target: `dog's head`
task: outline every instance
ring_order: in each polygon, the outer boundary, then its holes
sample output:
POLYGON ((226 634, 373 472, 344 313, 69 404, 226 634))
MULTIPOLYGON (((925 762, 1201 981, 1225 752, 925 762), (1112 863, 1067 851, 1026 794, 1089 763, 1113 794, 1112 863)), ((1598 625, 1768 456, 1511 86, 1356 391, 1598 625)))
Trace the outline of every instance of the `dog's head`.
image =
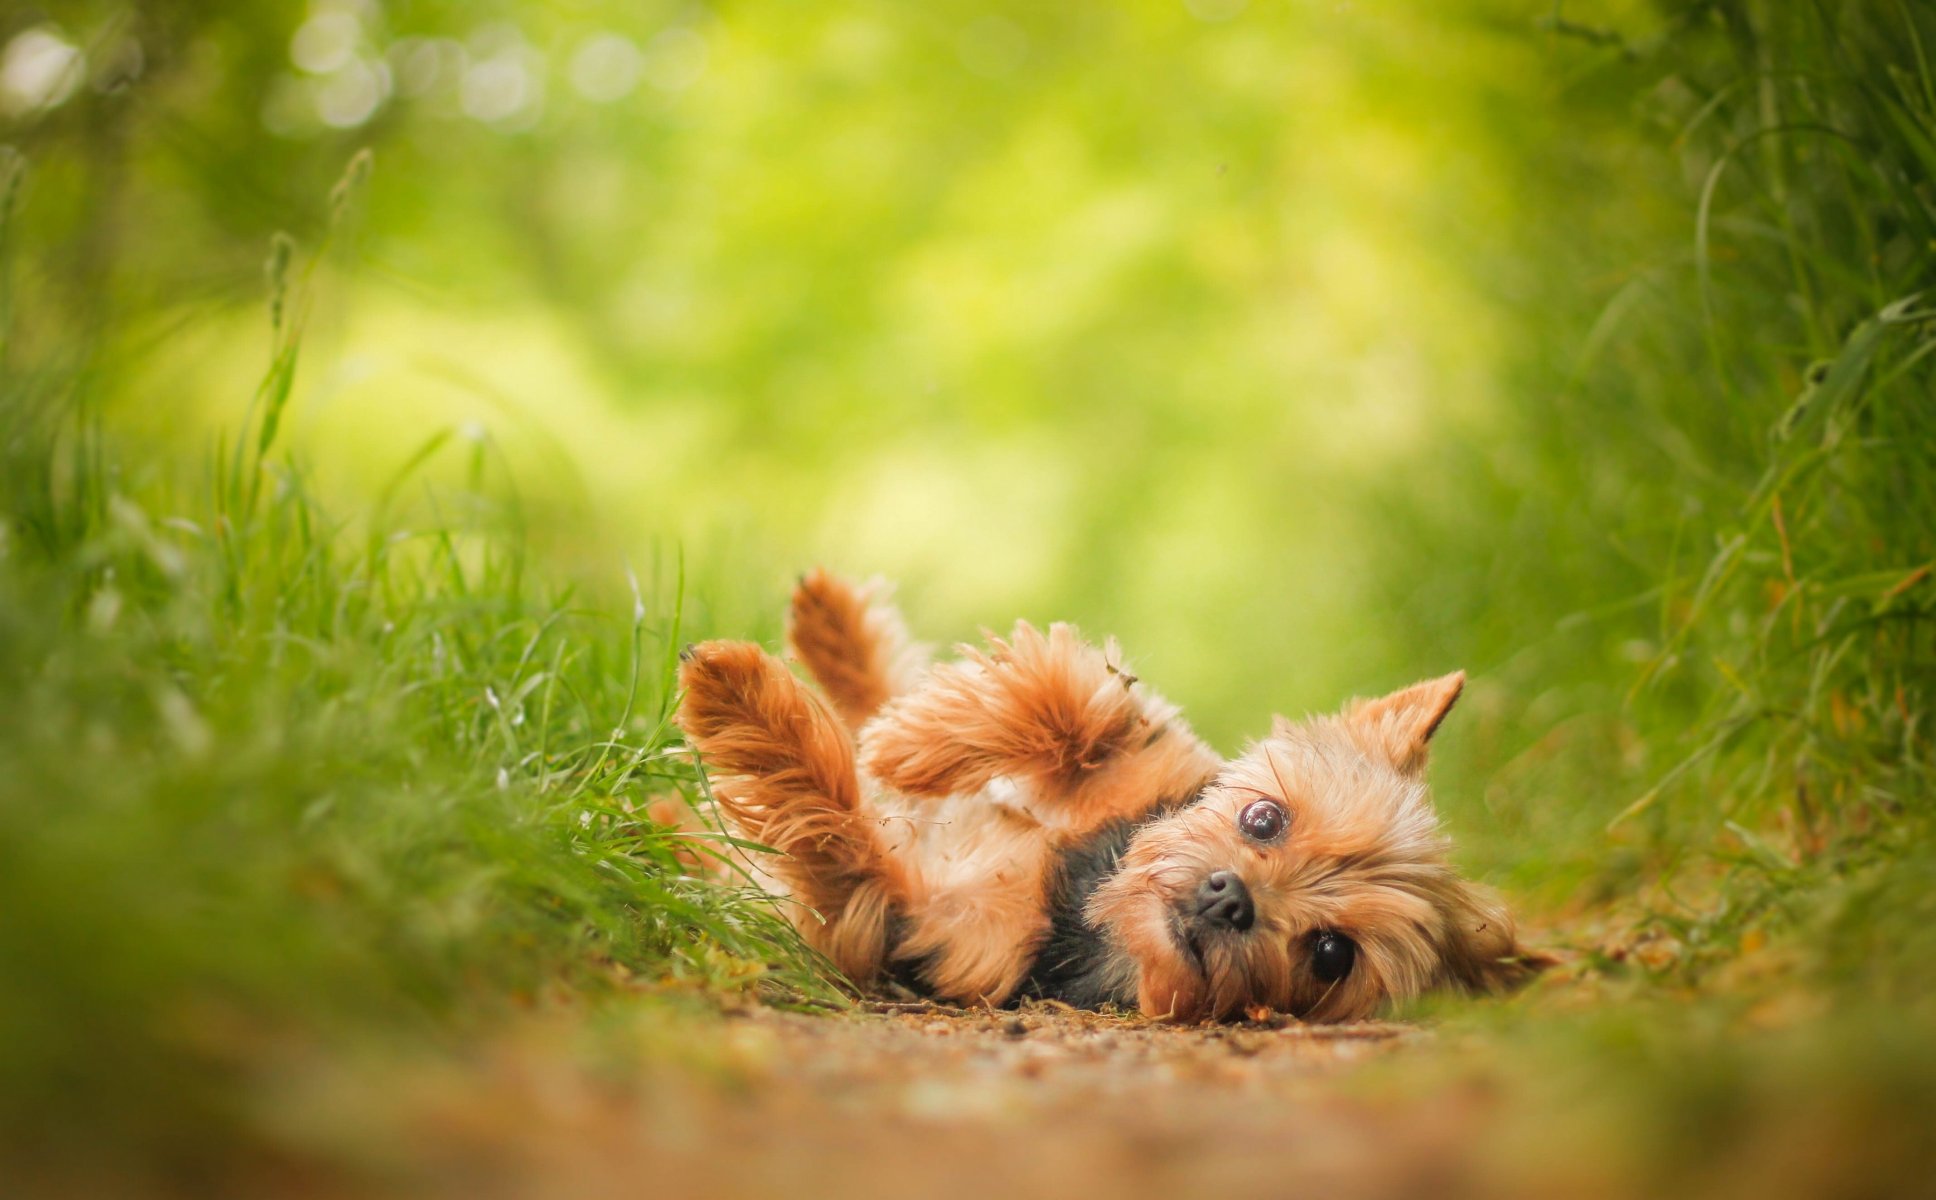
POLYGON ((1422 780, 1428 742, 1463 689, 1464 674, 1452 674, 1374 700, 1354 702, 1338 715, 1294 723, 1278 717, 1269 736, 1229 763, 1194 802, 1137 829, 1116 873, 1092 896, 1085 915, 1137 969, 1138 1002, 1145 1014, 1183 1019, 1228 1018, 1255 1004, 1325 1022, 1364 1018, 1384 1003, 1446 985, 1477 991, 1501 990, 1526 980, 1542 963, 1517 946, 1510 916, 1497 899, 1457 877, 1445 861, 1446 845, 1422 780))

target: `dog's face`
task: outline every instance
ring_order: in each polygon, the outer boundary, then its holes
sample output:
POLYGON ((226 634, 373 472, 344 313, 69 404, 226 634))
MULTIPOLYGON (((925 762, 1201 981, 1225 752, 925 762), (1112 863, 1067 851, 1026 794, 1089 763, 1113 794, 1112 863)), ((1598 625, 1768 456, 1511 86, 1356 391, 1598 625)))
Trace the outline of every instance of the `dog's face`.
POLYGON ((1349 706, 1342 714, 1295 724, 1279 718, 1270 735, 1226 766, 1196 801, 1137 830, 1116 873, 1091 899, 1086 915, 1136 967, 1139 1005, 1148 1016, 1227 1019, 1257 1004, 1321 1022, 1364 1018, 1388 1000, 1407 998, 1440 983, 1490 991, 1519 982, 1536 968, 1518 951, 1504 907, 1452 874, 1422 778, 1427 743, 1463 687, 1462 673, 1349 706))

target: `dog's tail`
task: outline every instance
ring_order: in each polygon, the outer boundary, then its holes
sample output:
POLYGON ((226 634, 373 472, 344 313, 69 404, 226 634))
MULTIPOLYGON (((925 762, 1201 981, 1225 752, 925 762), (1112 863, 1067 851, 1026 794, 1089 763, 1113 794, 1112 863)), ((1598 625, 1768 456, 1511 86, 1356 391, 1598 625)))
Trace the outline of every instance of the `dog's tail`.
POLYGON ((780 662, 751 642, 714 641, 691 647, 682 657, 679 723, 709 771, 714 795, 739 834, 782 852, 769 868, 811 912, 793 912, 795 927, 849 977, 865 983, 882 965, 890 915, 908 900, 908 882, 898 863, 883 850, 874 825, 861 814, 853 745, 846 729, 780 662))

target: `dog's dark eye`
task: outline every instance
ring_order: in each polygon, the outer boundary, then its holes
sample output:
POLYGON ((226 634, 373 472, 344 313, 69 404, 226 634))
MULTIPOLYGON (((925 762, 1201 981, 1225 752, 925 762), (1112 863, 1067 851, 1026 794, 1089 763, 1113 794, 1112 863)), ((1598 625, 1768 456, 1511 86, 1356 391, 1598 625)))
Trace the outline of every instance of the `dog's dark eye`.
POLYGON ((1345 979, 1351 972, 1355 964, 1357 949, 1354 942, 1344 935, 1329 931, 1320 931, 1311 938, 1311 962, 1314 975, 1323 983, 1332 984, 1345 979))
POLYGON ((1249 804, 1238 814, 1238 823, 1243 832, 1252 839, 1261 842, 1270 842, 1280 836, 1288 824, 1289 818, 1282 806, 1274 800, 1262 799, 1249 804))

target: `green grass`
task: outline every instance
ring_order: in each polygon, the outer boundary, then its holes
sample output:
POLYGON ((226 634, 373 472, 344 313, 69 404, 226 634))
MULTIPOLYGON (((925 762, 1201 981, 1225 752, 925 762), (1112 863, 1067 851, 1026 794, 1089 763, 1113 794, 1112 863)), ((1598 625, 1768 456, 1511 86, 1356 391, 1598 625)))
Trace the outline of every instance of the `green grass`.
POLYGON ((1396 545, 1488 549, 1478 567, 1392 599, 1425 639, 1460 642, 1506 696, 1476 755, 1493 777, 1480 837, 1517 883, 1555 895, 1633 898, 1682 953, 1672 969, 1699 979, 1739 958, 1745 938, 1782 935, 1860 990, 1878 974, 1919 972, 1926 905, 1879 902, 1926 868, 1934 798, 1929 713, 1936 681, 1936 410, 1936 207, 1928 190, 1936 153, 1935 21, 1915 4, 1671 3, 1580 40, 1579 63, 1555 110, 1573 134, 1553 147, 1588 178, 1531 176, 1556 218, 1526 235, 1547 275, 1536 286, 1551 308, 1526 326, 1547 341, 1522 357, 1522 401, 1483 445, 1449 447, 1440 465, 1458 502, 1435 514, 1401 510, 1396 545), (1861 967, 1834 947, 1825 922, 1846 903, 1905 943, 1861 967), (1487 816, 1516 823, 1507 845, 1483 831, 1487 816), (1615 206, 1583 201, 1596 185, 1622 198, 1615 206), (1611 257, 1616 237, 1643 253, 1611 257))
MULTIPOLYGON (((1724 907, 1688 932, 1808 928, 1821 907, 1817 890, 1858 905, 1896 871, 1926 874, 1935 792, 1928 712, 1936 696, 1936 520, 1936 358, 1936 209, 1927 188, 1936 160, 1936 83, 1925 48, 1936 33, 1928 12, 1887 3, 1858 14, 1820 5, 1761 6, 1737 17, 1735 80, 1714 79, 1714 97, 1683 134, 1710 147, 1695 217, 1695 284, 1713 402, 1740 412, 1759 436, 1711 518, 1693 524, 1661 595, 1657 651, 1636 683, 1636 692, 1679 686, 1701 695, 1690 754, 1615 819, 1645 821, 1656 803, 1696 809, 1721 838, 1724 907)), ((1872 969, 1925 962, 1926 904, 1874 905, 1867 920, 1904 936, 1901 959, 1885 953, 1872 969)))
POLYGON ((344 522, 311 496, 302 467, 277 453, 276 433, 293 391, 308 268, 280 238, 272 251, 272 361, 243 428, 205 456, 199 474, 141 458, 104 429, 81 377, 12 368, 0 397, 0 531, 0 913, 0 1137, 18 1154, 217 1156, 250 1137, 251 1050, 265 1038, 448 1037, 558 990, 591 998, 637 980, 707 993, 751 989, 829 997, 829 974, 754 890, 695 877, 681 856, 744 854, 730 839, 659 828, 638 812, 652 796, 697 796, 699 783, 670 723, 683 582, 675 559, 638 579, 616 560, 604 582, 533 578, 516 497, 487 440, 440 439, 424 447, 364 517, 344 522), (438 455, 457 459, 462 487, 421 487, 413 472, 438 455))

